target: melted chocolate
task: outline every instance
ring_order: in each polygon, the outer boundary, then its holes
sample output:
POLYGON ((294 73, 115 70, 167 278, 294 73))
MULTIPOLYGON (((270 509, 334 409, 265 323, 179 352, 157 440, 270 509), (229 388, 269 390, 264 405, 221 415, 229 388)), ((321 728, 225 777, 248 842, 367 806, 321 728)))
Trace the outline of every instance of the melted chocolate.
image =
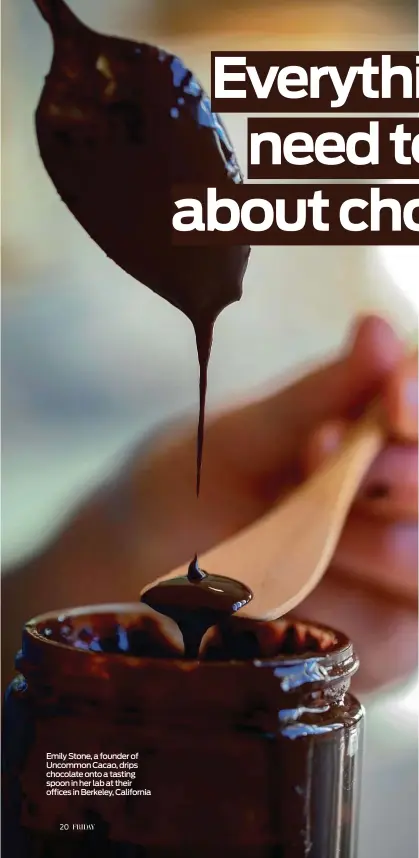
POLYGON ((222 624, 229 617, 251 601, 253 593, 242 583, 224 576, 210 575, 199 568, 196 556, 189 567, 187 576, 175 578, 158 584, 142 594, 141 600, 155 610, 169 617, 177 623, 183 636, 185 647, 185 657, 190 659, 198 657, 202 638, 210 627, 222 624))
MULTIPOLYGON (((213 642, 226 664, 217 664, 217 651, 208 652, 199 664, 183 665, 177 661, 146 658, 135 664, 112 654, 82 656, 76 649, 98 639, 108 645, 115 632, 148 631, 151 655, 158 625, 172 636, 174 623, 146 606, 122 606, 109 610, 91 608, 38 618, 26 626, 16 664, 19 673, 7 692, 3 717, 3 854, 9 858, 213 858, 218 855, 238 858, 352 858, 356 853, 356 830, 362 733, 362 708, 347 690, 357 663, 351 643, 337 632, 290 619, 269 623, 230 619, 228 636, 213 642), (114 754, 139 754, 139 772, 131 786, 150 789, 149 798, 127 794, 112 797, 86 794, 57 798, 45 795, 45 762, 47 753, 75 753, 103 754, 107 760, 114 754), (71 806, 70 829, 62 830, 63 808, 71 806), (234 651, 242 653, 241 640, 251 661, 238 663, 234 651)), ((124 655, 137 654, 137 645, 133 643, 124 655)))
POLYGON ((182 658, 184 654, 184 644, 180 630, 172 620, 152 610, 147 605, 141 605, 134 620, 129 616, 109 613, 97 614, 94 618, 94 622, 89 622, 90 616, 86 615, 86 623, 77 623, 72 615, 60 615, 57 619, 52 618, 38 626, 37 634, 49 640, 80 650, 113 655, 126 655, 138 658, 182 658))
MULTIPOLYGON (((171 617, 166 616, 148 605, 142 604, 133 612, 71 613, 49 618, 34 625, 32 632, 37 636, 75 649, 114 655, 125 655, 140 658, 185 658, 184 642, 178 627, 171 617)), ((200 659, 207 661, 248 661, 286 657, 306 659, 332 652, 339 643, 337 634, 333 631, 319 628, 290 617, 270 622, 241 618, 240 623, 228 617, 240 608, 240 602, 231 607, 231 601, 226 599, 227 611, 221 615, 221 623, 212 627, 200 649, 200 659)), ((209 576, 200 569, 195 558, 189 567, 188 578, 181 581, 201 582, 209 578, 214 582, 216 576, 209 576)), ((231 586, 238 583, 224 577, 222 581, 226 595, 226 582, 231 586)), ((153 601, 157 605, 156 591, 160 588, 154 587, 153 601)), ((177 584, 175 596, 179 594, 179 588, 177 584)))
POLYGON ((241 297, 243 279, 250 251, 248 247, 173 247, 171 238, 172 186, 190 183, 220 186, 243 181, 233 148, 219 117, 212 112, 209 99, 194 76, 178 58, 155 47, 96 33, 81 23, 62 0, 34 0, 53 33, 54 49, 52 63, 36 113, 36 127, 41 158, 62 200, 91 237, 121 268, 179 309, 189 318, 195 329, 200 369, 200 408, 197 451, 197 495, 200 487, 208 361, 210 355, 214 322, 224 308, 241 297))

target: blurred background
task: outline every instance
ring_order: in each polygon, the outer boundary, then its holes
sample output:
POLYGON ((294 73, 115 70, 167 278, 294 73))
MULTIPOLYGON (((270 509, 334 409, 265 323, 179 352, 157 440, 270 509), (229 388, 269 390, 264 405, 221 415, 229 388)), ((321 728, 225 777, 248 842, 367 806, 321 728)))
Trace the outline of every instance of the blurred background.
MULTIPOLYGON (((111 469, 132 443, 172 416, 196 408, 197 386, 196 354, 191 327, 179 313, 116 268, 88 238, 58 198, 38 158, 32 118, 51 58, 50 34, 30 0, 2 0, 3 101, 2 372, 3 419, 2 558, 4 567, 31 554, 58 526, 76 500, 111 469)), ((370 309, 384 314, 406 335, 417 328, 419 309, 419 248, 301 248, 254 248, 245 284, 245 298, 218 320, 210 374, 209 403, 214 405, 240 393, 249 393, 289 369, 338 349, 353 317, 370 309)), ((71 6, 91 27, 155 43, 180 55, 209 89, 210 51, 218 49, 344 49, 389 50, 418 48, 418 9, 416 0, 368 0, 358 3, 308 0, 72 0, 71 6)), ((359 858, 415 858, 417 851, 417 725, 419 698, 416 681, 366 702, 369 715, 359 858)), ((246 117, 225 115, 225 121, 242 165, 246 169, 246 117)))

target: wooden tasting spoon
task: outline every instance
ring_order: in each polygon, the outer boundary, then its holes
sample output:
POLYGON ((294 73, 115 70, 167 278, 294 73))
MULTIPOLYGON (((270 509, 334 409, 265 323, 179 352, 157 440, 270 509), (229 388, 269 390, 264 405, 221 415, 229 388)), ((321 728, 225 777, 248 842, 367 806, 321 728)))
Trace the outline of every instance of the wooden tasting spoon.
MULTIPOLYGON (((309 595, 319 582, 329 566, 350 508, 365 474, 385 443, 385 431, 380 423, 378 407, 374 405, 351 429, 339 450, 308 480, 268 514, 238 534, 218 545, 199 558, 200 567, 212 575, 228 575, 242 583, 253 592, 253 599, 239 611, 239 616, 264 620, 273 620, 292 610, 309 595)), ((141 596, 161 582, 186 575, 183 566, 156 580, 143 589, 141 596)))

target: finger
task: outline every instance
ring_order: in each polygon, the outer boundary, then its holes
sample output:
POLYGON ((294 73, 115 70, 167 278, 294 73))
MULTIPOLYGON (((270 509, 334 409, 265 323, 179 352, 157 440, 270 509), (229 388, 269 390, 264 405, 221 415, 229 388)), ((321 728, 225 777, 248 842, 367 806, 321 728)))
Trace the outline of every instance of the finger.
POLYGON ((418 544, 417 525, 410 523, 392 523, 366 517, 354 512, 350 515, 343 532, 333 562, 346 574, 359 584, 373 585, 381 590, 399 597, 417 599, 418 587, 418 544))
POLYGON ((387 384, 384 398, 391 432, 402 440, 413 442, 417 442, 418 435, 418 353, 405 359, 390 377, 387 384))
POLYGON ((417 640, 418 626, 416 604, 402 604, 388 598, 383 593, 366 590, 354 583, 349 583, 340 577, 339 570, 334 567, 312 594, 298 607, 298 615, 302 618, 343 630, 353 642, 360 661, 360 669, 354 680, 355 687, 364 691, 369 691, 408 676, 415 671, 417 660, 417 640))
POLYGON ((373 464, 360 489, 356 503, 359 510, 371 515, 378 516, 391 520, 407 521, 416 522, 418 515, 418 451, 416 446, 389 445, 379 456, 373 464))
POLYGON ((388 324, 378 317, 369 317, 358 324, 349 352, 338 360, 312 373, 268 398, 227 413, 208 428, 208 451, 210 442, 217 448, 217 455, 232 467, 258 479, 264 480, 287 464, 299 452, 309 433, 319 424, 350 411, 357 405, 363 404, 380 390, 389 373, 398 365, 403 353, 402 343, 388 324))
MULTIPOLYGON (((377 457, 359 490, 355 503, 365 513, 390 519, 409 520, 416 521, 418 512, 418 452, 416 446, 391 444, 377 457)), ((306 474, 310 475, 323 465, 332 454, 337 451, 348 430, 348 425, 341 421, 336 423, 326 424, 313 433, 302 456, 303 467, 306 474)))

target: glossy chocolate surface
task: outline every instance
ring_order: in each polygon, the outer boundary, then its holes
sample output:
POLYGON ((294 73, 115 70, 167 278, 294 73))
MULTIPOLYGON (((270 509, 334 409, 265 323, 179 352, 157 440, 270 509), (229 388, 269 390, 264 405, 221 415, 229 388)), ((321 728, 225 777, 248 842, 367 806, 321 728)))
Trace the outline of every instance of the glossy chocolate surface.
POLYGON ((171 238, 172 198, 176 184, 193 183, 219 187, 243 181, 234 150, 220 118, 211 111, 210 100, 193 74, 179 58, 157 47, 96 33, 82 24, 62 0, 35 0, 53 33, 54 49, 52 62, 36 113, 36 128, 40 154, 46 169, 63 201, 91 237, 121 268, 179 309, 191 320, 195 330, 200 368, 200 414, 198 436, 197 488, 199 492, 208 363, 211 349, 214 322, 224 308, 241 297, 243 279, 250 251, 249 247, 174 247, 171 238))
POLYGON ((181 858, 212 858, 218 854, 244 858, 354 858, 363 710, 349 692, 350 679, 358 664, 351 643, 339 633, 291 618, 264 624, 232 617, 223 626, 209 630, 201 660, 157 656, 154 647, 156 622, 168 639, 169 647, 176 651, 175 623, 144 605, 82 609, 39 619, 26 627, 18 668, 21 673, 8 691, 3 722, 5 732, 4 853, 25 858, 181 858), (139 752, 141 762, 136 787, 150 789, 148 798, 139 795, 49 797, 45 797, 45 752, 102 752, 113 753, 139 752), (89 639, 108 641, 110 629, 147 631, 148 646, 143 638, 141 655, 89 649, 89 639), (66 818, 94 829, 59 831, 59 823, 66 818), (78 642, 82 639, 85 650, 79 651, 78 642))
POLYGON ((251 601, 252 592, 240 582, 227 577, 208 574, 200 569, 196 556, 189 566, 187 575, 161 582, 143 594, 141 601, 176 622, 182 633, 185 645, 185 658, 194 658, 198 656, 203 637, 210 627, 224 622, 229 617, 251 601))

